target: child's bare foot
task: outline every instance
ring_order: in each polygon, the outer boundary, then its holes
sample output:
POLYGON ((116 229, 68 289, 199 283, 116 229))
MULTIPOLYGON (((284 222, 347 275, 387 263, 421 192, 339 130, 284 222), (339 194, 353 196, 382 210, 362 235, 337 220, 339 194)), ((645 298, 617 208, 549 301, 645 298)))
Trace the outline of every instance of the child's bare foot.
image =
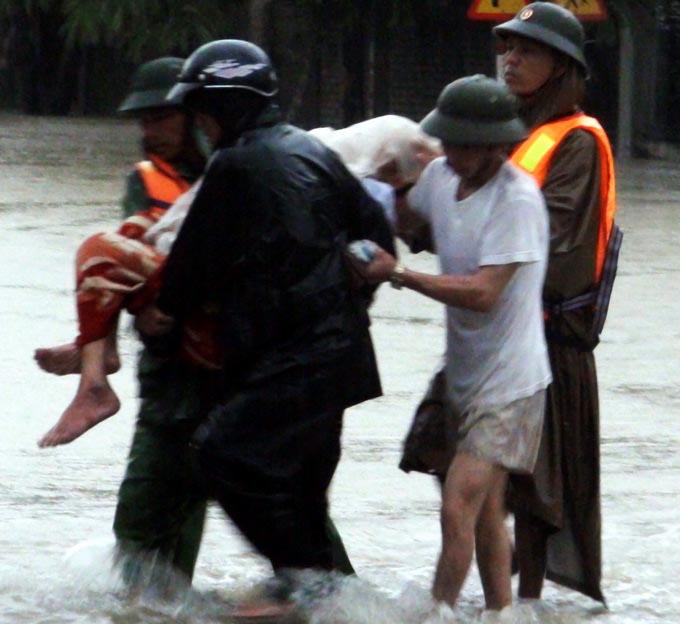
MULTIPOLYGON (((39 367, 45 371, 60 376, 71 374, 79 374, 81 371, 81 348, 74 343, 70 343, 49 348, 39 348, 35 350, 34 357, 39 367)), ((105 357, 105 368, 106 374, 111 374, 117 372, 120 368, 120 361, 117 351, 114 347, 113 351, 107 350, 105 357)))
POLYGON ((71 343, 49 348, 39 348, 34 351, 34 357, 39 367, 47 372, 59 375, 63 375, 80 373, 81 369, 81 349, 74 343, 71 343))
POLYGON ((91 428, 117 412, 120 408, 120 401, 108 383, 95 384, 84 387, 79 387, 75 397, 63 413, 56 425, 45 434, 37 444, 42 448, 66 444, 74 440, 91 428))

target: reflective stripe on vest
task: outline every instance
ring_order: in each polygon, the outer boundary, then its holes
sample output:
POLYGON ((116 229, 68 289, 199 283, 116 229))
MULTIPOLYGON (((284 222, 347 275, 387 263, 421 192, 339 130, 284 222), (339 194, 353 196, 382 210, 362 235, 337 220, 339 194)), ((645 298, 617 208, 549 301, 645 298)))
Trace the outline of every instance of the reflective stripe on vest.
POLYGON ((190 188, 190 184, 180 176, 178 172, 169 164, 156 156, 150 156, 149 160, 141 161, 136 164, 136 168, 140 175, 150 201, 150 210, 159 209, 164 211, 183 193, 190 188))
POLYGON ((542 188, 548 173, 550 163, 555 150, 567 134, 574 129, 583 129, 592 133, 596 138, 601 163, 600 190, 600 218, 596 259, 596 283, 600 281, 604 265, 607 248, 612 229, 616 207, 614 161, 608 137, 597 120, 582 113, 578 113, 568 117, 542 125, 535 129, 525 141, 517 147, 511 157, 511 161, 532 175, 542 188))

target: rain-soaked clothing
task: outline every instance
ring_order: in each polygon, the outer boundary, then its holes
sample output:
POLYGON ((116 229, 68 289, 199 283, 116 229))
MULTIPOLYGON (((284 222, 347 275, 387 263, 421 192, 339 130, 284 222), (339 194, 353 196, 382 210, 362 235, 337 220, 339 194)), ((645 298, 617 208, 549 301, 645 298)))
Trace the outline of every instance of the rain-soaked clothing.
POLYGON ((611 237, 616 209, 616 198, 614 161, 608 137, 599 122, 594 118, 578 111, 573 114, 539 126, 530 135, 516 150, 511 157, 513 161, 532 175, 541 187, 543 186, 552 163, 554 152, 569 133, 577 129, 586 130, 596 138, 598 148, 600 166, 600 212, 596 264, 596 282, 601 281, 609 241, 611 237))
POLYGON ((79 247, 76 260, 76 298, 79 326, 79 335, 75 342, 80 346, 105 337, 116 329, 120 309, 126 306, 131 312, 149 301, 148 293, 142 292, 145 284, 157 270, 164 257, 152 247, 144 243, 144 236, 148 229, 158 221, 172 202, 190 188, 191 184, 174 166, 153 155, 149 155, 149 159, 137 163, 134 173, 128 179, 128 193, 124 200, 124 220, 116 232, 102 233, 91 236, 79 247))
MULTIPOLYGON (((172 165, 152 154, 146 153, 146 159, 135 164, 134 168, 128 175, 126 183, 126 191, 122 201, 122 209, 123 217, 130 226, 141 216, 148 214, 152 216, 151 221, 156 222, 158 216, 163 214, 174 200, 187 190, 199 176, 200 171, 195 170, 195 166, 191 166, 180 163, 176 165, 172 165)), ((143 233, 138 236, 132 236, 129 231, 125 233, 131 237, 140 238, 143 233)), ((145 232, 151 224, 142 225, 145 232)))
POLYGON ((132 312, 148 301, 149 290, 144 287, 164 260, 164 256, 148 245, 139 240, 127 237, 117 232, 95 234, 87 238, 78 250, 76 258, 76 298, 79 333, 75 343, 81 346, 103 338, 116 330, 120 311, 125 308, 132 312))
MULTIPOLYGON (((201 488, 191 464, 188 443, 202 415, 201 397, 211 373, 186 364, 179 358, 159 357, 144 349, 139 357, 138 369, 141 403, 125 476, 120 486, 114 524, 114 530, 119 546, 119 555, 125 562, 124 571, 129 582, 140 580, 138 575, 146 573, 145 563, 154 563, 152 574, 161 578, 143 578, 156 583, 164 579, 169 570, 171 578, 179 574, 191 581, 200 546, 208 494, 201 488)), ((124 216, 129 217, 149 208, 150 200, 139 170, 135 169, 128 178, 127 192, 123 204, 124 216)), ((353 570, 341 539, 331 519, 326 517, 326 530, 332 545, 334 566, 341 572, 351 574, 353 570)), ((187 175, 188 180, 193 181, 197 175, 187 175)))
MULTIPOLYGON (((101 339, 116 331, 120 312, 124 308, 133 315, 146 305, 154 302, 159 290, 162 267, 167 255, 161 252, 147 235, 162 223, 166 209, 155 206, 150 209, 142 210, 127 218, 117 232, 100 233, 91 236, 79 247, 76 260, 76 293, 79 333, 75 343, 80 346, 101 339)), ((182 356, 192 363, 205 368, 219 368, 223 359, 215 339, 214 320, 209 310, 197 307, 191 320, 183 326, 181 341, 182 356)), ((172 206, 179 209, 184 205, 187 211, 193 199, 198 183, 181 195, 172 206)), ((170 189, 180 190, 173 184, 170 189)))
POLYGON ((344 259, 345 246, 350 240, 367 238, 394 252, 390 228, 380 208, 333 153, 304 132, 284 123, 265 124, 243 134, 237 145, 217 151, 207 169, 203 184, 167 259, 158 306, 183 323, 194 306, 209 303, 219 309, 221 342, 226 361, 211 411, 194 436, 197 461, 210 492, 259 551, 269 558, 274 567, 333 567, 331 545, 322 524, 327 512, 326 491, 339 457, 342 410, 382 393, 369 331, 366 295, 352 288, 352 278, 344 259))
MULTIPOLYGON (((151 584, 157 589, 175 584, 179 576, 191 581, 200 548, 208 497, 196 473, 189 447, 191 437, 202 417, 202 398, 205 387, 210 385, 211 372, 188 364, 179 359, 156 358, 145 349, 140 356, 138 366, 141 402, 130 450, 125 476, 120 486, 113 528, 118 542, 118 555, 121 559, 126 580, 132 584, 139 582, 151 584)), ((326 532, 332 544, 334 567, 345 574, 353 574, 354 570, 335 526, 330 518, 326 518, 326 532)))
POLYGON ((139 210, 135 210, 128 214, 132 208, 134 199, 127 196, 124 201, 124 210, 126 217, 119 231, 123 235, 129 238, 141 239, 149 228, 160 219, 179 196, 189 190, 191 184, 174 166, 154 155, 150 154, 147 160, 140 161, 135 166, 136 176, 130 178, 128 184, 129 189, 133 184, 132 179, 139 179, 143 190, 139 210))
MULTIPOLYGON (((605 601, 600 588, 601 574, 601 537, 598 385, 590 332, 593 320, 593 311, 590 306, 546 317, 546 331, 553 381, 547 393, 543 436, 533 476, 510 475, 513 503, 553 531, 548 540, 547 578, 583 593, 597 600, 605 601)), ((544 184, 542 188, 550 216, 551 234, 549 262, 543 296, 547 304, 558 303, 586 292, 595 283, 598 231, 600 220, 600 163, 595 137, 587 131, 579 129, 568 133, 555 152, 544 184)))
POLYGON ((207 372, 175 359, 157 358, 143 350, 138 363, 141 402, 124 477, 119 489, 113 528, 118 544, 118 556, 122 559, 125 578, 131 585, 144 581, 158 586, 161 581, 174 582, 178 574, 190 582, 199 552, 208 498, 195 477, 188 450, 188 442, 199 421, 200 413, 200 386, 207 372))
MULTIPOLYGON (((200 411, 200 382, 207 372, 187 365, 178 358, 157 357, 144 349, 140 354, 137 370, 141 402, 125 475, 119 489, 113 527, 126 580, 131 583, 138 583, 147 572, 145 565, 164 563, 152 566, 153 574, 168 575, 167 581, 178 574, 190 581, 198 555, 207 505, 207 496, 201 490, 191 469, 188 441, 198 422, 200 411)), ((126 192, 123 202, 123 215, 128 220, 136 215, 153 209, 152 201, 139 169, 135 168, 128 177, 126 192)), ((197 178, 199 172, 181 171, 189 184, 197 178)), ((144 579, 159 584, 160 578, 148 579, 145 575, 144 579)), ((178 187, 177 196, 182 192, 178 187)))

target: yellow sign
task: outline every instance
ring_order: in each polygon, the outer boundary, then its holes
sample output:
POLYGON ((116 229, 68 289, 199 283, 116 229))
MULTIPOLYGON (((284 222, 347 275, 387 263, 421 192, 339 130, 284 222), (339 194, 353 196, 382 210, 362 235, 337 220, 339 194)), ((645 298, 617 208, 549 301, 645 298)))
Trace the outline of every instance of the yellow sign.
POLYGON ((513 16, 522 8, 527 4, 526 0, 474 0, 468 10, 467 14, 470 19, 477 20, 484 20, 503 21, 513 16))
MULTIPOLYGON (((468 9, 467 17, 473 20, 481 20, 504 21, 512 17, 525 6, 531 3, 531 0, 474 0, 468 9)), ((605 20, 608 16, 603 0, 549 0, 570 10, 581 20, 596 21, 605 20)))
POLYGON ((551 0, 554 4, 558 4, 570 10, 581 20, 605 20, 607 17, 607 12, 603 0, 551 0))

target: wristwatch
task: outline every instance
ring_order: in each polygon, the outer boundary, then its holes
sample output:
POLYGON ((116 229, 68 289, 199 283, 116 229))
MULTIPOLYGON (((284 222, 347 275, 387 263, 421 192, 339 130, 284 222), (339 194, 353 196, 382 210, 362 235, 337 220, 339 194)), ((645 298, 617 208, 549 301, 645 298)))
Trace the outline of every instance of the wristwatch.
POLYGON ((389 278, 392 287, 396 289, 401 289, 404 285, 404 274, 406 269, 402 263, 397 261, 389 278))

